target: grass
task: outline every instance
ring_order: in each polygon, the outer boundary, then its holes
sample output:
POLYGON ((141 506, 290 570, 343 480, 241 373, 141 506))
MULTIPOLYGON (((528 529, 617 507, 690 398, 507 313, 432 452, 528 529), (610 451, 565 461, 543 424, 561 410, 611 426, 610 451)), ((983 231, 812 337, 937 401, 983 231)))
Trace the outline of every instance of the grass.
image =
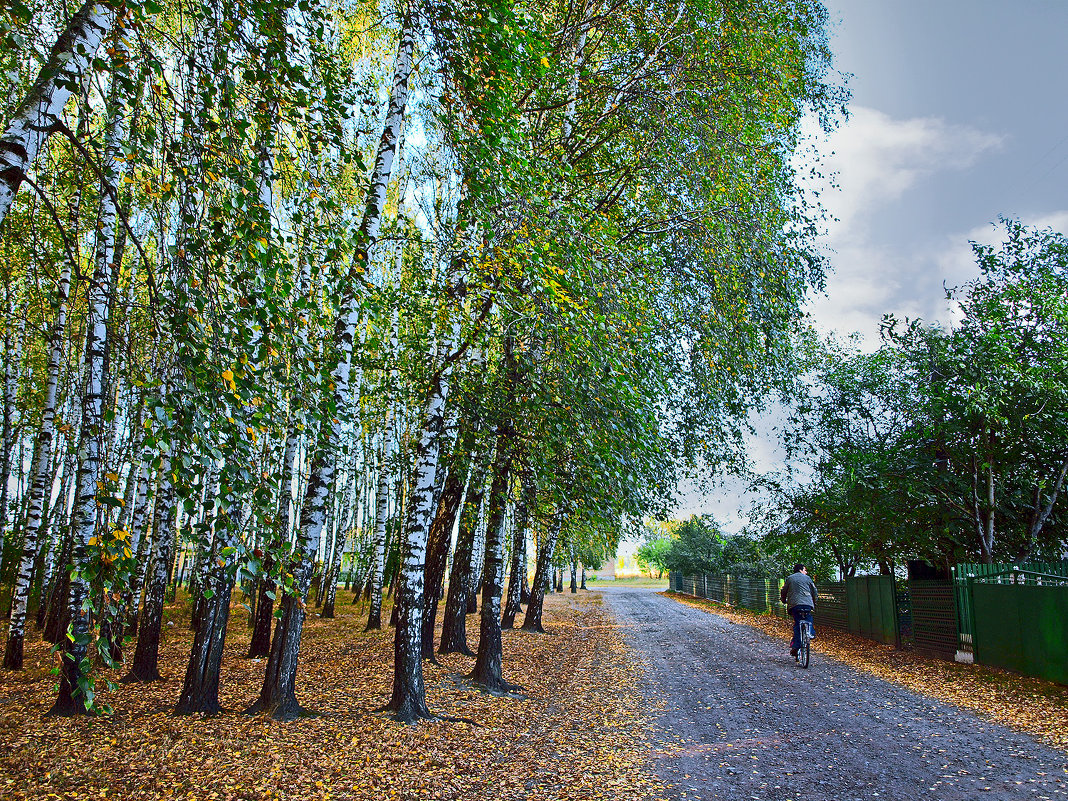
POLYGON ((612 579, 587 579, 587 585, 617 586, 630 587, 650 587, 660 589, 667 589, 668 585, 668 579, 666 576, 660 579, 648 577, 631 577, 612 579))

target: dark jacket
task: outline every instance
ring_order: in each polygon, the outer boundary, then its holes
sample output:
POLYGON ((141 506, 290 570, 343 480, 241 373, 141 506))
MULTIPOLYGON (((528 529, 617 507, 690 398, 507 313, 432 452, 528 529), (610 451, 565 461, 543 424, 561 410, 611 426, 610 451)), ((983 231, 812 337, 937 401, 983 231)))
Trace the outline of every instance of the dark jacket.
POLYGON ((788 610, 796 606, 802 605, 815 607, 817 595, 817 588, 813 581, 806 573, 796 572, 787 577, 780 593, 781 601, 786 605, 788 610))

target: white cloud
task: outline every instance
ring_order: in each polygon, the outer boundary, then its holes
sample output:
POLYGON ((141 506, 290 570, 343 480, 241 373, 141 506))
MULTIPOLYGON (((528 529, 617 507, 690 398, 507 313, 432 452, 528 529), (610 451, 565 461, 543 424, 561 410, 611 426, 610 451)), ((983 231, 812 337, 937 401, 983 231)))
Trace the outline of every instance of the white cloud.
POLYGON ((827 280, 827 296, 814 299, 809 308, 817 325, 822 331, 857 332, 868 347, 875 348, 879 341, 879 323, 885 313, 929 319, 945 318, 943 279, 951 285, 973 277, 975 270, 964 238, 966 266, 955 256, 943 266, 940 257, 947 244, 887 247, 873 240, 872 223, 895 204, 908 201, 908 192, 921 189, 923 180, 940 172, 968 170, 986 154, 1001 147, 1004 137, 932 117, 897 120, 874 108, 854 107, 850 119, 820 146, 825 170, 836 176, 837 188, 823 185, 823 202, 838 221, 832 224, 827 237, 833 269, 827 280))
MULTIPOLYGON (((945 298, 945 290, 960 286, 977 278, 979 273, 971 247, 971 241, 994 246, 1001 241, 1003 230, 999 225, 988 223, 969 230, 946 235, 931 242, 895 250, 887 250, 863 238, 839 245, 833 258, 835 270, 828 278, 828 294, 814 299, 809 308, 818 328, 825 332, 860 333, 862 346, 873 349, 879 346, 879 322, 888 312, 899 318, 918 318, 950 325, 957 321, 955 306, 945 298)), ((1021 221, 1030 226, 1068 233, 1068 210, 1059 210, 1025 217, 1021 221)))
MULTIPOLYGON (((977 277, 978 273, 970 242, 975 242, 986 245, 998 245, 1002 240, 1005 231, 999 224, 988 223, 961 233, 947 236, 944 245, 931 259, 937 266, 937 272, 950 287, 960 285, 977 277)), ((1021 223, 1034 228, 1049 228, 1062 233, 1068 232, 1068 210, 1061 210, 1021 218, 1021 223)))
POLYGON ((1037 217, 1022 219, 1026 224, 1041 228, 1050 228, 1057 232, 1064 234, 1068 234, 1068 209, 1049 213, 1037 217))
POLYGON ((867 227, 865 218, 884 204, 898 200, 925 177, 940 171, 968 169, 983 155, 1002 146, 1004 137, 967 126, 951 124, 940 118, 927 117, 897 120, 878 110, 865 107, 853 107, 849 120, 833 133, 819 149, 825 154, 824 165, 837 178, 838 188, 823 192, 827 208, 840 220, 832 227, 831 240, 854 239, 867 227))

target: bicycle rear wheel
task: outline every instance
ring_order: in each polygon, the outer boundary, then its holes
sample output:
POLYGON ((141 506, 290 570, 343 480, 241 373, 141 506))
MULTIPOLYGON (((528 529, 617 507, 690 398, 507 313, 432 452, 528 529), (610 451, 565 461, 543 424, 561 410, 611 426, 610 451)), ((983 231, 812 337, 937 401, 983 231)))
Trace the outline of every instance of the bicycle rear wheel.
POLYGON ((801 632, 800 648, 798 654, 798 661, 802 668, 808 668, 810 663, 810 631, 808 621, 802 621, 800 628, 801 632))

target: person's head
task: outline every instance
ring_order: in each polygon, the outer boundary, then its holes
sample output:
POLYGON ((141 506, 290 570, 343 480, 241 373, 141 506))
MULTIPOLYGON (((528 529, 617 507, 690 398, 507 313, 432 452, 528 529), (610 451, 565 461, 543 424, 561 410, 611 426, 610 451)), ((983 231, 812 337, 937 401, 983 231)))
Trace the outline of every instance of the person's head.
POLYGON ((800 572, 802 573, 806 572, 806 566, 802 563, 796 563, 794 566, 794 572, 796 573, 800 572))

